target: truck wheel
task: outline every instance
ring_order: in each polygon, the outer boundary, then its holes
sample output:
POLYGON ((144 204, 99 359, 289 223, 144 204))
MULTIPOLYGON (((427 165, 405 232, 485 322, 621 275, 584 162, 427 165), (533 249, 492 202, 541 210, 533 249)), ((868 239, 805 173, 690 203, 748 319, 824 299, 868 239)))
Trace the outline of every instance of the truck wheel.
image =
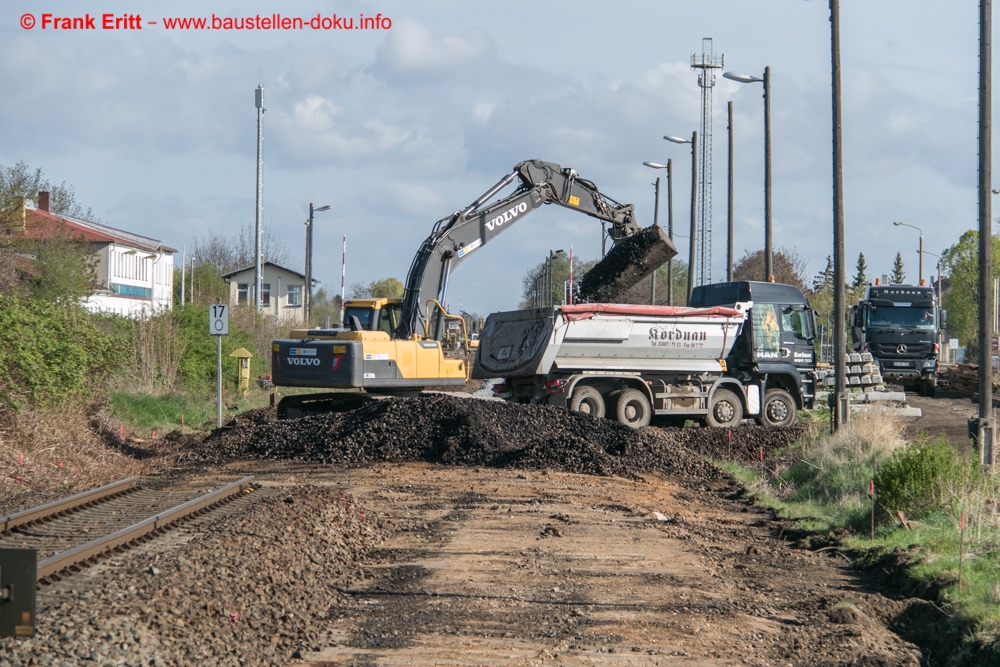
POLYGON ((728 389, 717 389, 713 395, 712 402, 706 421, 708 426, 717 427, 731 427, 739 425, 743 418, 743 408, 738 396, 732 391, 728 389))
POLYGON ((572 395, 569 407, 572 411, 588 414, 596 418, 604 418, 605 414, 605 404, 602 396, 596 388, 584 385, 585 386, 577 386, 572 395))
POLYGON ((763 426, 778 426, 782 427, 790 425, 794 422, 797 412, 795 401, 785 389, 773 388, 766 390, 760 417, 757 419, 757 423, 763 426))
POLYGON ((626 389, 613 392, 611 396, 617 421, 622 424, 634 429, 649 425, 652 414, 652 409, 648 399, 644 393, 636 389, 626 389))

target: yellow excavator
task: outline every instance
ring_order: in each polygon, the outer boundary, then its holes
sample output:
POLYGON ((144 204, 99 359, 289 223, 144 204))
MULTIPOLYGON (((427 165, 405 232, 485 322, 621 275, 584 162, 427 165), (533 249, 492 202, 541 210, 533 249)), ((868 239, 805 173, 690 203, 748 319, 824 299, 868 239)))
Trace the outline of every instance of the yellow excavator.
POLYGON ((598 266, 612 267, 601 295, 619 293, 646 277, 677 252, 661 229, 650 235, 635 223, 633 205, 621 204, 601 193, 592 182, 580 178, 574 170, 538 160, 520 162, 512 171, 466 208, 436 222, 411 263, 402 299, 353 299, 345 302, 344 321, 338 329, 293 330, 291 338, 272 341, 271 374, 274 386, 318 388, 355 391, 285 396, 278 405, 279 418, 292 418, 354 407, 367 394, 412 395, 429 386, 461 386, 468 381, 471 363, 470 338, 464 318, 445 311, 449 276, 458 264, 527 214, 545 204, 557 204, 610 223, 609 233, 616 245, 598 266), (490 203, 491 199, 517 180, 515 192, 490 203))

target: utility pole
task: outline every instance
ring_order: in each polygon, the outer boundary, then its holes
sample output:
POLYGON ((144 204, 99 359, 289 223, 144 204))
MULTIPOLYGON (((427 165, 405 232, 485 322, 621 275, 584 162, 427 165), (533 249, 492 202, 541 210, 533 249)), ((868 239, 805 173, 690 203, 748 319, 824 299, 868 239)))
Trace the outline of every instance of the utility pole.
POLYGON ((978 313, 979 335, 979 367, 978 372, 979 388, 979 418, 977 432, 980 449, 981 463, 993 469, 995 462, 995 433, 992 400, 992 368, 991 349, 992 321, 990 312, 993 299, 992 260, 992 229, 990 193, 991 185, 991 28, 992 0, 980 0, 979 157, 979 307, 978 313))
POLYGON ((833 427, 837 430, 848 421, 849 409, 846 380, 847 363, 845 326, 846 316, 845 307, 846 303, 844 252, 844 219, 841 107, 839 0, 830 0, 832 79, 833 184, 833 234, 834 256, 834 349, 835 391, 833 411, 833 427))
MULTIPOLYGON (((657 177, 655 183, 654 223, 654 226, 658 226, 658 218, 660 194, 660 177, 657 177)), ((650 274, 650 305, 655 305, 655 289, 656 269, 650 274)))
MULTIPOLYGON (((672 183, 672 159, 667 159, 667 180, 668 218, 668 237, 673 244, 673 206, 672 183)), ((667 305, 673 305, 673 290, 672 267, 672 258, 668 260, 667 267, 667 305)))
POLYGON ((733 254, 734 248, 734 144, 733 121, 733 102, 728 100, 728 209, 727 250, 727 281, 732 282, 733 276, 734 258, 733 254))
POLYGON ((262 178, 262 121, 264 110, 264 88, 259 84, 255 91, 255 105, 257 109, 257 150, 255 236, 255 264, 254 305, 259 312, 262 308, 262 178))

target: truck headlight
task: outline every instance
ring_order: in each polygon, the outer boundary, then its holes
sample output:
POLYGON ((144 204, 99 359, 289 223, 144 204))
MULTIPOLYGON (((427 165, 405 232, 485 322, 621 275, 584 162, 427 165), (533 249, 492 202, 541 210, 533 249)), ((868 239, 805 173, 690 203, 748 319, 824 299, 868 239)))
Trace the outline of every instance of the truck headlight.
POLYGON ((932 359, 928 359, 930 360, 924 360, 923 363, 923 367, 926 368, 934 368, 936 365, 936 361, 932 359))

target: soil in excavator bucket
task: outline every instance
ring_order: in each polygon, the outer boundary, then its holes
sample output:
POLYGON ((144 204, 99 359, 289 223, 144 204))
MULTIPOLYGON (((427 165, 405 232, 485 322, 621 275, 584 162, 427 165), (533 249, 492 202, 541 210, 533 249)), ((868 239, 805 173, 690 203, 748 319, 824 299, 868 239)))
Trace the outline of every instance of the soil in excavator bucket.
POLYGON ((615 303, 623 293, 644 279, 669 260, 677 255, 677 251, 661 226, 654 225, 643 229, 639 232, 617 242, 612 250, 582 278, 578 296, 579 302, 592 303, 615 303))

